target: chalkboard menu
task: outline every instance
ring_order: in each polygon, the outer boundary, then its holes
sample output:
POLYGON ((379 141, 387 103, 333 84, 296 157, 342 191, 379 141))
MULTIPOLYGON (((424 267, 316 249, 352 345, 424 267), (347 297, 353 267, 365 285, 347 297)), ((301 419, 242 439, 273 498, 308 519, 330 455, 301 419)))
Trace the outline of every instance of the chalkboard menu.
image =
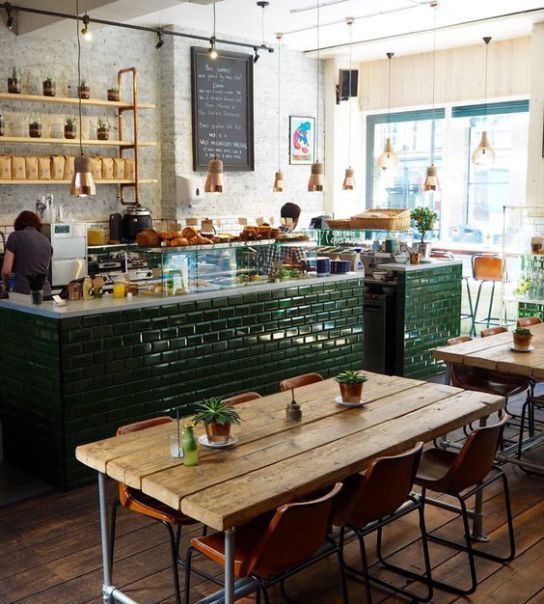
POLYGON ((217 157, 223 161, 225 171, 254 171, 253 108, 253 63, 251 55, 221 51, 218 58, 214 60, 209 59, 207 48, 191 47, 192 79, 193 170, 207 170, 208 161, 214 157, 217 150, 217 157))

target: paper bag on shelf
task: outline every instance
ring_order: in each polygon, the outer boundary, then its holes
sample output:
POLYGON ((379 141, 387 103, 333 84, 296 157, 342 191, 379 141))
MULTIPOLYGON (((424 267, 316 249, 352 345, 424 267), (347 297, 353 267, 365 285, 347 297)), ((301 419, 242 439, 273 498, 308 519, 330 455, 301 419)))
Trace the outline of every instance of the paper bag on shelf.
POLYGON ((102 180, 114 180, 114 169, 113 158, 109 157, 102 157, 102 180))
POLYGON ((49 156, 45 156, 43 157, 38 157, 38 180, 51 180, 51 162, 49 156))
POLYGON ((53 180, 63 180, 64 178, 65 159, 64 156, 51 156, 51 175, 53 180))
POLYGON ((38 180, 38 157, 31 156, 27 156, 25 158, 25 162, 26 180, 38 180))
POLYGON ((90 158, 92 175, 95 181, 102 179, 102 158, 98 156, 90 158))
POLYGON ((11 180, 12 166, 11 156, 0 155, 0 180, 11 180))
POLYGON ((113 158, 113 178, 116 180, 125 180, 125 160, 122 158, 113 158))
POLYGON ((13 180, 22 180, 26 179, 26 169, 25 158, 23 157, 12 156, 11 161, 11 171, 13 180))
POLYGON ((63 179, 72 181, 71 180, 73 176, 74 172, 74 165, 75 157, 71 156, 66 156, 65 158, 63 179))
POLYGON ((125 179, 133 181, 135 178, 135 161, 133 160, 125 159, 125 179))

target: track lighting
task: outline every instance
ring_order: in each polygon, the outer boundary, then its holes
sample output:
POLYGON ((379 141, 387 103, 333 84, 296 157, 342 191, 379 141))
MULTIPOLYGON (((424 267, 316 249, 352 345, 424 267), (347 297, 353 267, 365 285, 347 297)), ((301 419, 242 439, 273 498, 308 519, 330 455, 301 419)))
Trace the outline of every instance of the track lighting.
POLYGON ((218 53, 216 49, 216 40, 214 36, 210 37, 210 45, 208 49, 208 55, 211 60, 214 60, 218 58, 218 53))
POLYGON ((155 47, 158 51, 164 44, 164 40, 160 31, 157 31, 158 40, 155 46, 155 47))
POLYGON ((9 2, 4 5, 7 14, 6 25, 9 30, 12 31, 15 23, 15 19, 12 14, 12 8, 9 2))
POLYGON ((91 41, 92 39, 92 32, 89 27, 90 19, 87 13, 82 17, 83 27, 81 30, 81 34, 86 41, 91 41))
POLYGON ((260 57, 257 47, 254 47, 254 51, 255 55, 253 59, 253 63, 256 64, 258 61, 260 57))

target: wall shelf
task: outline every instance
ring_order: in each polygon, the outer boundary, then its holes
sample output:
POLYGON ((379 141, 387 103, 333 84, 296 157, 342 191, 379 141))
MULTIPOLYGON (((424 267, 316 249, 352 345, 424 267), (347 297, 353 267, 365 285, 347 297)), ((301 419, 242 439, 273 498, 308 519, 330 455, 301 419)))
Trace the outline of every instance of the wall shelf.
MULTIPOLYGON (((79 139, 51 138, 38 138, 26 137, 2 136, 0 139, 0 143, 31 144, 48 144, 71 145, 79 145, 79 139)), ((115 140, 106 140, 90 139, 88 140, 83 140, 82 144, 86 146, 99 146, 122 147, 134 147, 135 145, 134 141, 115 140)), ((156 141, 146 141, 142 142, 138 141, 138 146, 145 147, 150 147, 158 145, 156 141)))
MULTIPOLYGON (((61 185, 69 185, 71 181, 67 180, 51 180, 53 179, 45 180, 28 180, 0 180, 0 185, 42 185, 46 184, 61 185)), ((136 181, 128 180, 95 180, 96 185, 118 185, 122 184, 127 185, 134 185, 136 181)), ((140 184, 157 184, 159 180, 155 179, 140 179, 140 184)))
MULTIPOLYGON (((8 100, 18 102, 35 102, 57 104, 77 105, 79 102, 79 98, 60 96, 50 97, 41 95, 23 94, 16 94, 4 92, 0 92, 0 100, 8 100)), ((113 109, 133 109, 134 105, 127 101, 111 101, 100 99, 91 99, 81 99, 82 106, 96 106, 104 108, 109 107, 113 109)), ((137 109, 155 109, 157 105, 149 103, 142 103, 138 102, 137 109)))

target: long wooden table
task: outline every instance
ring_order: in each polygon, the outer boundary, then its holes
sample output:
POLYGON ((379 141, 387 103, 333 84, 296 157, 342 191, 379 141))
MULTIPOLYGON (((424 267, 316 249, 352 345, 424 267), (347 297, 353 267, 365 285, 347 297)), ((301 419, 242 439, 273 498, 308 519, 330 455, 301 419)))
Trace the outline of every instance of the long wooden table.
POLYGON ((237 407, 244 422, 233 429, 240 442, 230 449, 210 449, 199 447, 199 466, 185 468, 180 460, 170 457, 168 435, 174 431, 172 425, 164 425, 82 446, 76 449, 77 460, 98 471, 104 581, 103 596, 105 601, 135 602, 112 584, 108 556, 109 546, 108 518, 105 496, 105 476, 124 482, 216 530, 225 531, 226 554, 225 577, 225 603, 230 604, 234 601, 233 563, 235 528, 260 514, 362 470, 376 457, 401 452, 420 440, 427 441, 502 409, 505 403, 502 397, 462 390, 449 386, 366 372, 369 378, 363 390, 368 403, 362 408, 346 408, 335 403, 339 390, 334 379, 296 389, 296 398, 303 410, 302 422, 286 421, 285 408, 291 399, 291 393, 280 393, 245 403, 237 407))

